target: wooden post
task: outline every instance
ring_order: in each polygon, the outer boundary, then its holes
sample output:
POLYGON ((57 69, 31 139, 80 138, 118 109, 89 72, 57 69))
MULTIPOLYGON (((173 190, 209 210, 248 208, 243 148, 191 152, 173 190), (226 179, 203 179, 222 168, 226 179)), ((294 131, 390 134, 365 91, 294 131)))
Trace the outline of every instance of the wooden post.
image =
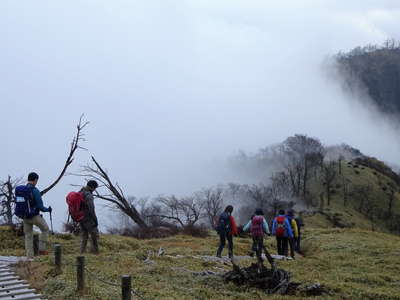
POLYGON ((85 275, 84 271, 85 265, 85 257, 83 256, 78 256, 76 260, 77 264, 77 289, 80 293, 81 292, 84 290, 85 286, 85 275))
POLYGON ((33 234, 33 248, 34 256, 38 256, 39 254, 39 235, 37 234, 33 234))
POLYGON ((127 275, 123 275, 122 277, 121 275, 121 280, 122 296, 122 300, 130 300, 132 299, 131 288, 131 276, 127 275))
POLYGON ((55 269, 57 274, 60 274, 61 272, 62 266, 61 268, 62 262, 62 252, 61 245, 59 244, 55 244, 54 247, 54 255, 55 269))

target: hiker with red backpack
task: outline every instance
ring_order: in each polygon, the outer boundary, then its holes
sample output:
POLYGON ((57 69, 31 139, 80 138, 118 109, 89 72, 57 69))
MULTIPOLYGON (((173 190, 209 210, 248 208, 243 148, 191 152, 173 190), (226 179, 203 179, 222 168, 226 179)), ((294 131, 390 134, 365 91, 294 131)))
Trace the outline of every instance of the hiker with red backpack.
POLYGON ((264 234, 270 234, 268 223, 266 221, 262 209, 257 209, 249 222, 243 227, 243 231, 246 232, 250 230, 253 241, 252 249, 252 253, 256 252, 256 255, 258 259, 259 263, 262 263, 262 251, 264 250, 266 256, 273 269, 275 266, 273 259, 267 250, 264 244, 264 234))
POLYGON ((49 231, 49 227, 40 212, 52 212, 51 205, 47 208, 44 206, 40 191, 36 187, 39 177, 37 173, 33 172, 28 175, 28 181, 26 185, 17 186, 15 190, 16 201, 15 210, 15 215, 23 220, 23 224, 25 239, 25 249, 27 258, 32 258, 34 254, 33 245, 33 225, 37 226, 41 231, 39 239, 39 255, 47 255, 47 243, 49 231))
POLYGON ((82 254, 86 252, 87 244, 90 235, 91 242, 92 246, 91 252, 97 255, 99 251, 98 246, 98 239, 99 235, 98 226, 98 222, 95 210, 94 200, 93 193, 96 189, 98 187, 98 183, 94 180, 89 180, 86 186, 82 188, 79 192, 70 192, 67 196, 66 200, 69 208, 69 213, 73 220, 80 224, 81 238, 80 253, 82 254))
POLYGON ((289 238, 293 238, 293 233, 288 219, 285 214, 285 211, 281 209, 278 213, 279 214, 276 218, 275 216, 272 226, 272 234, 276 237, 278 254, 281 255, 287 256, 288 254, 288 244, 289 238))
POLYGON ((218 234, 220 238, 220 241, 216 256, 220 258, 224 247, 227 239, 228 241, 228 252, 229 258, 233 259, 233 235, 237 235, 238 231, 237 226, 235 220, 232 215, 233 209, 233 205, 228 205, 225 209, 223 213, 221 213, 218 220, 218 224, 216 229, 218 234))

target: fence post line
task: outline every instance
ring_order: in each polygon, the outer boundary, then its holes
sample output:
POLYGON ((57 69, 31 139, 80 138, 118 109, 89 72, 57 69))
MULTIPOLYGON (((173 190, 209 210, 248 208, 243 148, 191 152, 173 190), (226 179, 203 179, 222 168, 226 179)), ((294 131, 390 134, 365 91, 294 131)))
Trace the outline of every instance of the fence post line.
POLYGON ((121 275, 121 282, 122 296, 122 300, 130 300, 132 299, 131 288, 131 276, 127 275, 123 275, 122 277, 121 275))
POLYGON ((85 265, 85 257, 83 256, 79 256, 76 258, 77 266, 77 290, 81 292, 84 290, 85 286, 85 275, 84 271, 85 265))
POLYGON ((61 245, 59 244, 55 244, 54 247, 54 260, 57 274, 61 273, 62 257, 62 252, 61 245))
POLYGON ((33 234, 33 248, 34 256, 38 256, 39 254, 39 235, 37 234, 33 234))

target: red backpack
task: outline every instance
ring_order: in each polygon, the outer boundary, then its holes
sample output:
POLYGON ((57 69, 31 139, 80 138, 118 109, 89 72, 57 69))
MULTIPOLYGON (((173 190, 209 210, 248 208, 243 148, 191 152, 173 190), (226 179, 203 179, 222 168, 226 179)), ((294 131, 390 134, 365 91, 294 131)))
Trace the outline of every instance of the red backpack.
POLYGON ((251 230, 250 230, 253 237, 258 237, 263 236, 263 227, 264 217, 262 216, 255 216, 252 218, 251 225, 251 230))
POLYGON ((286 223, 285 225, 286 217, 284 216, 280 216, 276 217, 276 231, 275 235, 278 237, 283 237, 285 235, 286 229, 286 223))
POLYGON ((71 192, 67 195, 66 200, 66 202, 68 206, 70 216, 75 222, 79 222, 83 220, 85 216, 85 213, 83 209, 84 199, 83 193, 79 192, 71 192))

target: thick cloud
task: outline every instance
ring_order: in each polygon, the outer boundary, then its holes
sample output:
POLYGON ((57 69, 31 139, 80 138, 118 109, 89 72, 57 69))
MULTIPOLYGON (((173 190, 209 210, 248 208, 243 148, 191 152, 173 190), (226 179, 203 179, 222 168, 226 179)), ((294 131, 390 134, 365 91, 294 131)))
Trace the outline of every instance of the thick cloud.
MULTIPOLYGON (((89 154, 93 153, 124 186, 128 194, 151 195, 162 193, 185 193, 232 178, 218 168, 216 163, 239 149, 250 151, 280 141, 295 133, 303 133, 320 138, 326 144, 345 142, 359 148, 364 152, 395 163, 400 153, 399 137, 383 117, 355 102, 342 92, 339 85, 325 76, 323 60, 341 50, 348 50, 359 45, 381 43, 388 38, 399 38, 400 4, 396 1, 281 1, 274 4, 264 1, 16 1, 0 1, 0 33, 2 44, 0 51, 0 75, 1 133, 0 164, 2 176, 25 176, 29 170, 37 170, 41 175, 41 187, 52 181, 64 161, 76 120, 83 111, 91 122, 85 145, 91 152, 81 152, 74 170, 89 160, 89 154)), ((58 222, 64 217, 64 196, 70 188, 67 183, 78 183, 80 179, 68 177, 45 200, 59 209, 58 222)))

